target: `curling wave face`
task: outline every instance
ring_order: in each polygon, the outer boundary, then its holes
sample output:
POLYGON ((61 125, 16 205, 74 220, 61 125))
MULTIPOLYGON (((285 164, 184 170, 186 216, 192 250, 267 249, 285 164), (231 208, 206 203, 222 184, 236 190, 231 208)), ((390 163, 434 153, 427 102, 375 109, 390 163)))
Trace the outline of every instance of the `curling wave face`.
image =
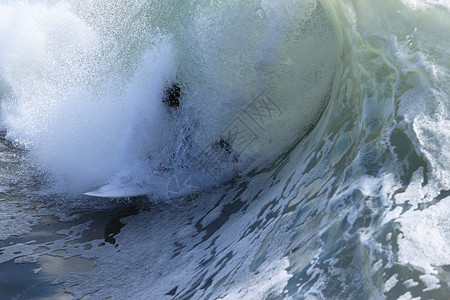
MULTIPOLYGON (((276 158, 302 137, 316 122, 328 99, 337 59, 337 46, 333 28, 323 9, 316 9, 316 2, 304 0, 275 5, 269 1, 241 3, 237 2, 207 4, 200 1, 184 4, 174 1, 139 2, 133 5, 105 2, 90 6, 82 3, 36 4, 2 4, 3 27, 0 38, 4 42, 1 77, 5 90, 2 119, 9 138, 26 147, 63 191, 79 192, 111 180, 119 183, 149 185, 183 172, 200 178, 196 181, 216 185, 245 170, 276 158), (179 109, 173 112, 163 106, 164 92, 174 84, 181 90, 179 109), (22 40, 21 35, 31 36, 22 40)), ((154 194, 164 188, 155 184, 154 194)))
POLYGON ((79 191, 111 181, 153 185, 152 198, 175 204, 168 192, 191 195, 190 201, 176 200, 177 205, 127 218, 127 223, 117 238, 119 248, 94 248, 84 253, 74 248, 66 249, 71 255, 98 259, 99 265, 90 275, 71 274, 57 279, 80 298, 89 293, 100 298, 121 294, 117 287, 125 284, 127 292, 139 298, 173 295, 177 298, 298 298, 445 298, 448 293, 449 238, 450 144, 450 79, 449 50, 450 9, 447 1, 392 0, 370 1, 305 0, 279 1, 229 1, 207 2, 154 1, 81 3, 73 0, 54 4, 1 3, 0 19, 0 94, 2 98, 2 125, 9 139, 28 149, 30 159, 48 173, 58 192, 79 191), (197 186, 216 186, 234 177, 236 181, 195 195, 179 186, 181 176, 198 175, 197 186), (165 91, 175 84, 180 87, 180 109, 164 107, 165 91), (131 283, 110 275, 136 265, 137 275, 131 283), (177 179, 175 190, 170 184, 172 178, 177 179), (190 276, 178 275, 180 269, 190 276))

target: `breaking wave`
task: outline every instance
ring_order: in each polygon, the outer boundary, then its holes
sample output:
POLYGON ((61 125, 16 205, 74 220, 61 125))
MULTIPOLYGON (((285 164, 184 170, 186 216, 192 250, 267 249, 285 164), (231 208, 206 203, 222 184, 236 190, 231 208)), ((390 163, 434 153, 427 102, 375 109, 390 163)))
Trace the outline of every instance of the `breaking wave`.
POLYGON ((422 297, 445 298, 448 293, 450 180, 449 55, 450 8, 445 1, 386 0, 376 1, 299 0, 281 1, 134 1, 69 1, 0 1, 0 125, 9 140, 26 151, 26 162, 36 165, 44 173, 50 194, 69 195, 73 207, 90 201, 81 193, 108 183, 147 188, 149 200, 163 208, 128 217, 114 247, 92 247, 83 252, 67 244, 65 256, 98 257, 97 267, 89 274, 73 273, 56 279, 78 298, 89 294, 99 298, 133 295, 137 298, 173 296, 178 299, 249 299, 274 298, 317 299, 422 297), (179 107, 170 107, 164 99, 176 90, 179 107), (117 270, 125 272, 132 266, 137 272, 127 283, 117 270))

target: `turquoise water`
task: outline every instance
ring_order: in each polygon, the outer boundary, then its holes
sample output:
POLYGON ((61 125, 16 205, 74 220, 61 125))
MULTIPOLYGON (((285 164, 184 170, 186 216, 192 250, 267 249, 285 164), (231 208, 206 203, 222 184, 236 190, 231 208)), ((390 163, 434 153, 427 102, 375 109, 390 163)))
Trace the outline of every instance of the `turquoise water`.
POLYGON ((26 289, 29 297, 39 297, 166 299, 445 299, 449 297, 449 254, 450 156, 449 87, 450 7, 446 1, 335 1, 331 0, 251 1, 134 1, 68 1, 0 2, 0 126, 3 136, 0 148, 0 255, 1 273, 25 274, 26 280, 0 278, 0 296, 10 298, 26 289), (105 184, 145 189, 149 195, 136 199, 95 199, 82 194, 105 184), (174 85, 181 87, 180 108, 171 110, 161 101, 167 88, 174 85))

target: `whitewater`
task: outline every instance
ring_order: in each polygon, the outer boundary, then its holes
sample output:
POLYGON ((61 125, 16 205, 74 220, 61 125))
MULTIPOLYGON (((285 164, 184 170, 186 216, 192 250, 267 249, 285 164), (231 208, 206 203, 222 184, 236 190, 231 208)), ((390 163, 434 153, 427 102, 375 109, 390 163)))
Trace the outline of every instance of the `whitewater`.
POLYGON ((446 0, 285 0, 135 1, 49 0, 21 1, 0 0, 0 299, 450 299, 450 2, 446 0), (141 191, 145 196, 133 198, 94 198, 83 194, 108 184, 141 191), (179 107, 168 106, 168 94, 178 91, 179 107))

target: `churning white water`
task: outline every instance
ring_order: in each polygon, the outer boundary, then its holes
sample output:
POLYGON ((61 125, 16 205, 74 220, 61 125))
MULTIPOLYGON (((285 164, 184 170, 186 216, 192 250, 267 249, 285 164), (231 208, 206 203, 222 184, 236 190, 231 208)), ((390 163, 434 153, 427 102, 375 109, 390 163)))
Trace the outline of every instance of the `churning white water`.
POLYGON ((14 1, 0 0, 0 236, 0 273, 26 273, 30 283, 0 275, 0 297, 67 297, 99 299, 374 299, 446 299, 449 295, 450 235, 450 55, 450 6, 448 1, 405 0, 357 1, 317 0, 135 1, 14 1), (83 193, 108 183, 145 189, 148 197, 128 201, 90 198, 83 193), (166 97, 178 89, 179 108, 169 107, 166 97))

